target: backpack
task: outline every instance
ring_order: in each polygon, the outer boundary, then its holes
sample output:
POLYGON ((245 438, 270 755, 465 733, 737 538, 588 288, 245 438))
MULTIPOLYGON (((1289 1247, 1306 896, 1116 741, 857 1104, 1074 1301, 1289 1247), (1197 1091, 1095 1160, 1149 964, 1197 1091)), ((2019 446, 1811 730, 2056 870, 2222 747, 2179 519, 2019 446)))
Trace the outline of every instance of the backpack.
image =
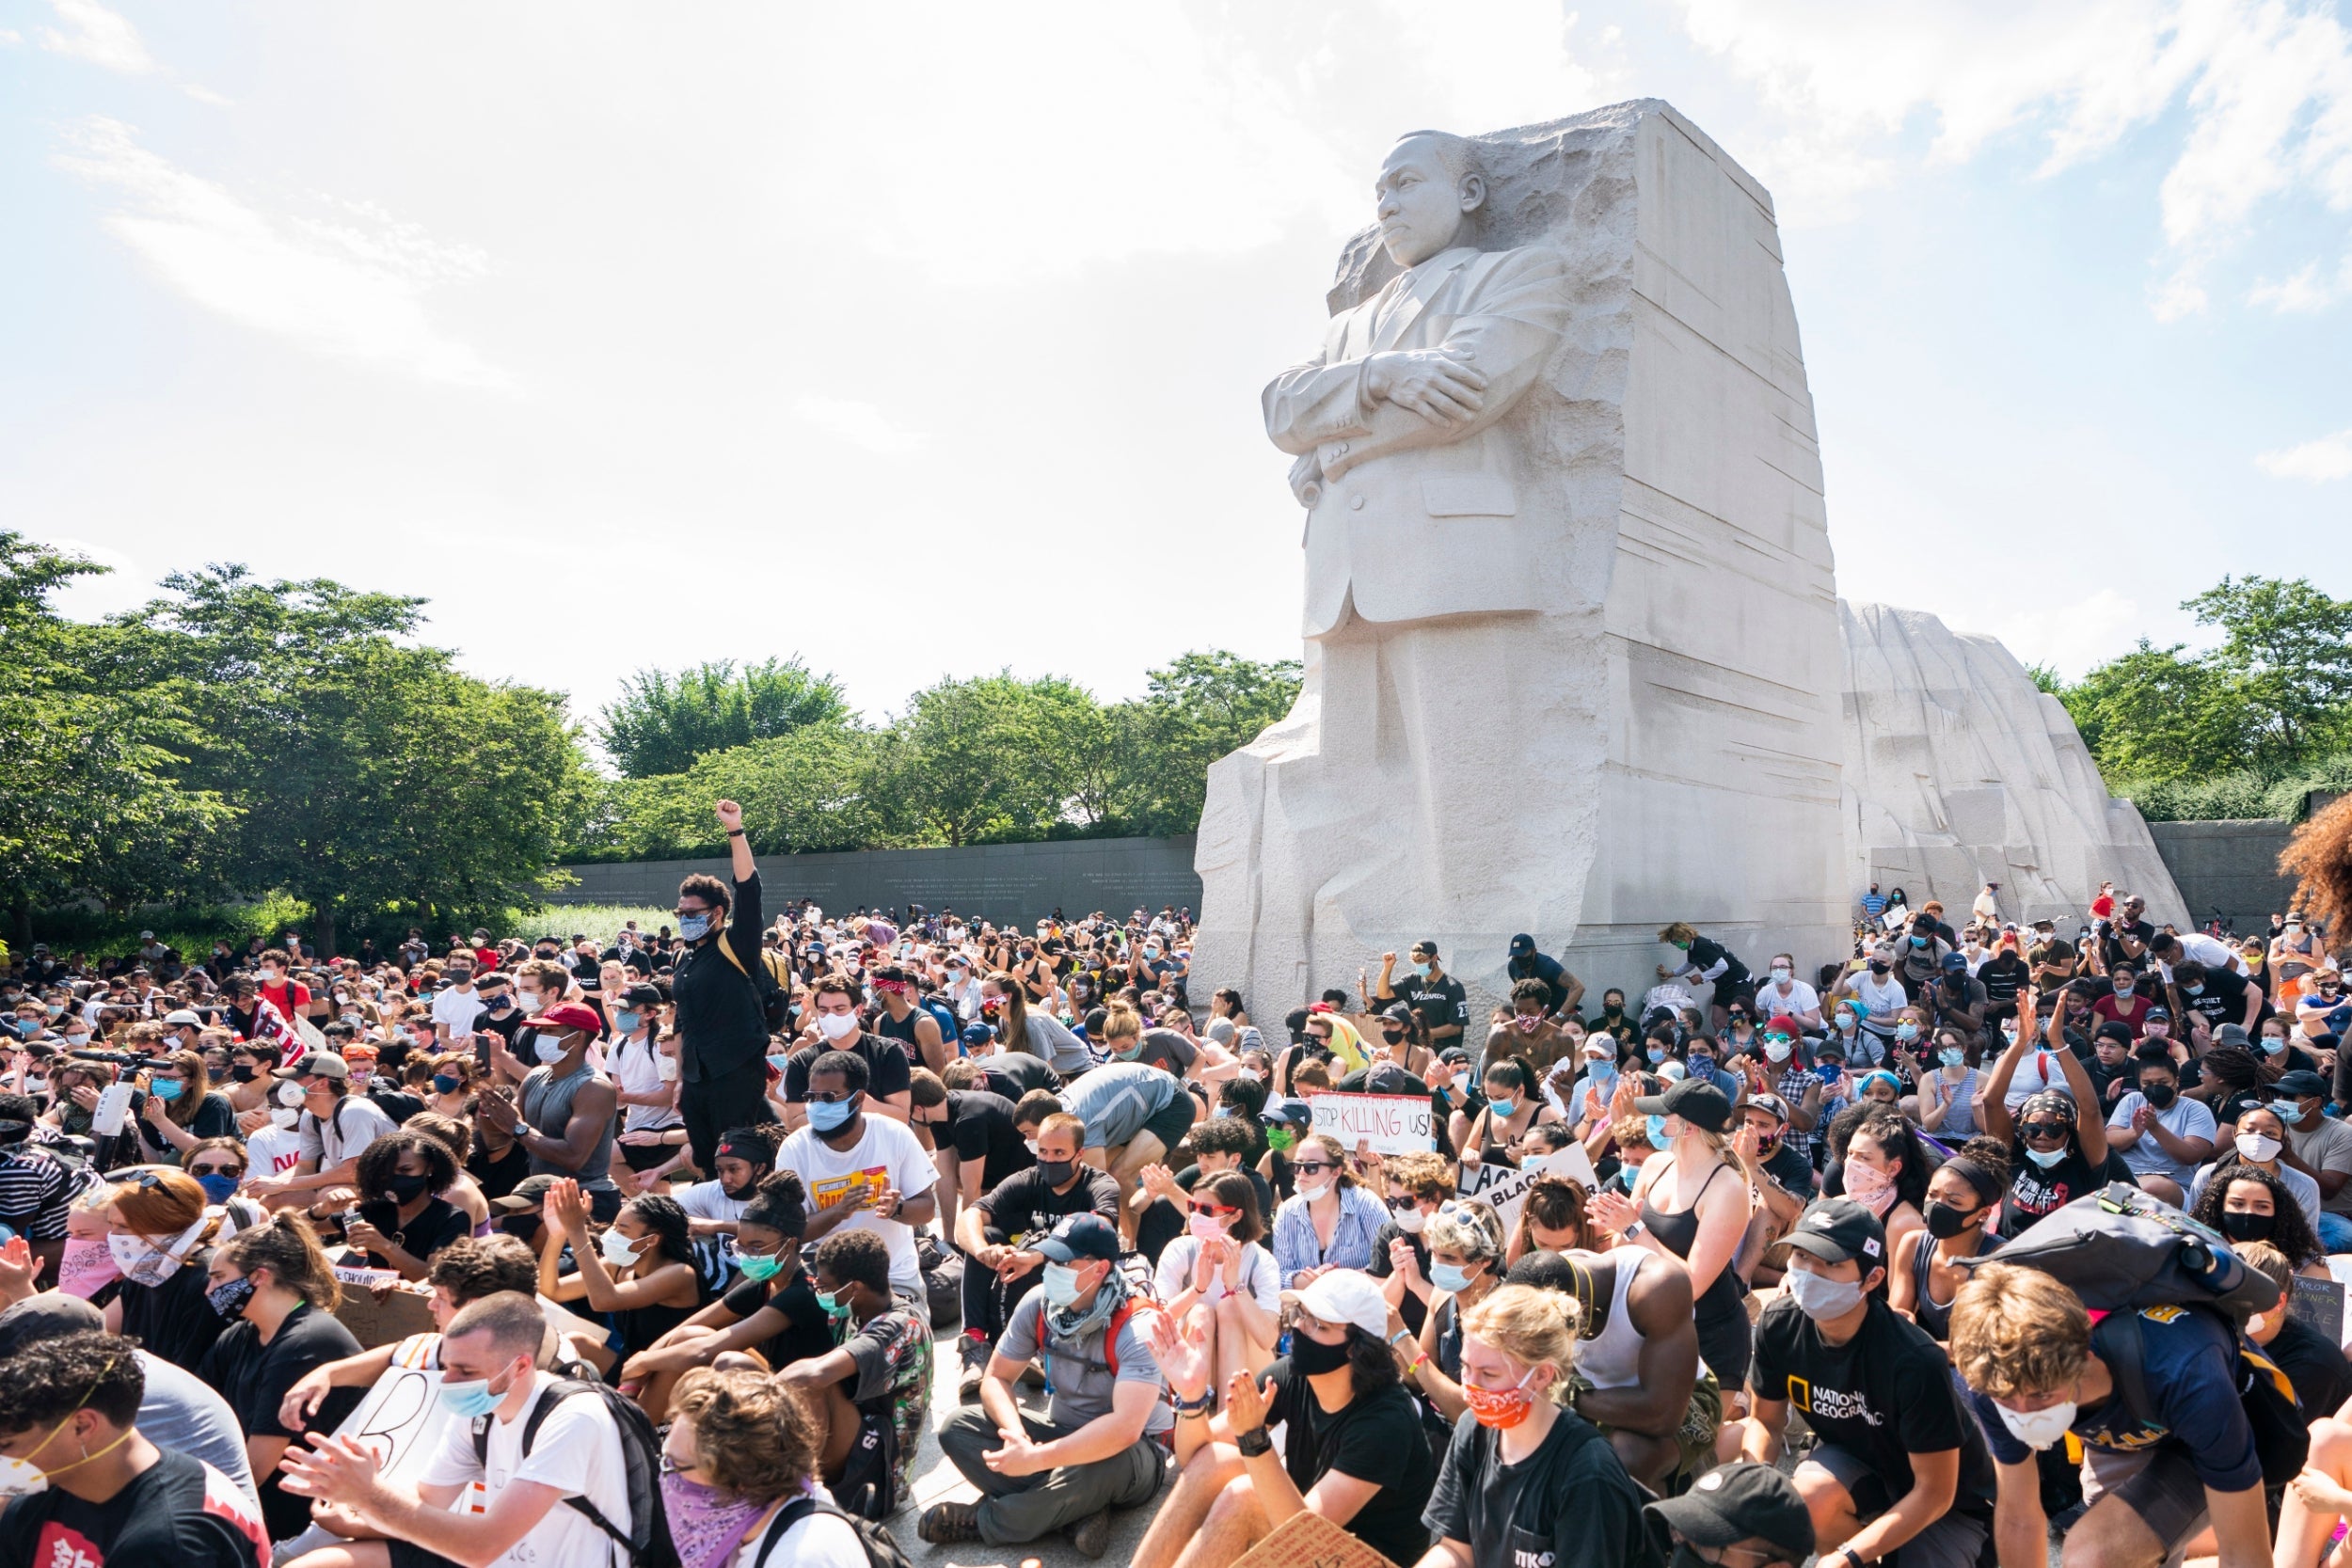
POLYGON ((929 1014, 939 1028, 944 1045, 953 1048, 958 1054, 969 1054, 961 1040, 961 1024, 953 1009, 943 1001, 935 997, 926 996, 919 999, 917 1006, 923 1011, 929 1014))
POLYGON ((777 1514, 763 1536, 753 1568, 767 1568, 769 1555, 785 1534, 803 1521, 818 1514, 827 1514, 845 1521, 857 1536, 870 1568, 914 1568, 885 1526, 858 1516, 812 1497, 803 1496, 787 1504, 777 1514))
MULTIPOLYGON (((2308 1458, 2309 1432, 2299 1401, 2286 1373, 2240 1333, 2233 1332, 2238 1345, 2237 1389, 2254 1441, 2266 1487, 2284 1486, 2301 1471, 2308 1458)), ((2165 1322, 2169 1315, 2210 1308, 2163 1306, 2105 1314, 2097 1326, 2106 1330, 2099 1349, 2127 1411, 2142 1422, 2154 1425, 2157 1403, 2151 1398, 2144 1375, 2143 1318, 2165 1322)))
MULTIPOLYGON (((544 1389, 526 1417, 519 1451, 528 1456, 544 1421, 559 1403, 582 1395, 597 1397, 619 1431, 625 1464, 631 1527, 627 1533, 614 1526, 584 1495, 571 1495, 562 1499, 623 1548, 631 1568, 680 1568, 659 1484, 661 1452, 660 1440, 649 1418, 636 1402, 604 1383, 559 1378, 544 1389)), ((475 1459, 486 1467, 490 1423, 496 1416, 486 1415, 473 1419, 470 1430, 475 1459)))
POLYGON ((726 961, 752 982, 759 999, 765 1027, 771 1036, 784 1032, 788 1024, 789 997, 780 986, 764 958, 756 974, 747 969, 743 962, 734 952, 724 932, 720 931, 715 946, 726 961))
MULTIPOLYGON (((2130 1184, 2118 1182, 2058 1208, 2005 1243, 1992 1258, 2035 1268, 2072 1289, 2090 1310, 2119 1312, 2147 1307, 2192 1305, 2214 1307, 2241 1332, 2249 1317, 2279 1305, 2279 1290, 2267 1275, 2246 1265, 2220 1234, 2130 1184)), ((1964 1260, 1968 1269, 1984 1259, 1964 1260)))

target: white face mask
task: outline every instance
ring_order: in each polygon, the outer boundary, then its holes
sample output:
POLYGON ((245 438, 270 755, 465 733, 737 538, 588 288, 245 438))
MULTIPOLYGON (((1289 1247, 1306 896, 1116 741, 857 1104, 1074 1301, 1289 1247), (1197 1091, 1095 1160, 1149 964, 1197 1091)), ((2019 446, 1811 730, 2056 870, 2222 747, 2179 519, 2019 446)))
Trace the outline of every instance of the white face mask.
POLYGON ((2005 1405, 1996 1405, 2005 1423, 2019 1441, 2037 1450, 2047 1449, 2060 1440, 2070 1428, 2077 1411, 2076 1402, 2070 1400, 2039 1411, 2028 1413, 2015 1411, 2005 1405))
POLYGON ((604 1260, 611 1266, 621 1267, 633 1263, 638 1256, 633 1241, 613 1228, 608 1228, 598 1237, 598 1250, 604 1260))
POLYGON ((274 1125, 283 1130, 293 1130, 298 1125, 300 1114, 298 1109, 281 1106, 272 1110, 270 1114, 274 1125))
POLYGON ((1418 1235, 1422 1231, 1427 1216, 1416 1204, 1414 1208, 1393 1213, 1392 1217, 1398 1228, 1407 1235, 1418 1235))
POLYGON ((537 1060, 543 1064, 554 1064, 565 1054, 564 1043, 564 1034, 541 1031, 535 1035, 534 1051, 537 1060))
POLYGON ((1298 1196, 1310 1202, 1318 1201, 1331 1190, 1331 1184, 1327 1182, 1311 1186, 1303 1182, 1296 1184, 1296 1193, 1298 1196))
POLYGON ((1783 966, 1773 966, 1771 971, 1772 979, 1777 984, 1786 985, 1792 979, 1792 971, 1783 966))
POLYGON ((859 1025, 855 1013, 835 1014, 825 1013, 818 1015, 818 1022, 821 1033, 831 1039, 842 1039, 857 1032, 859 1025))
POLYGON ((1027 1150, 1032 1157, 1038 1156, 1039 1145, 1037 1138, 1025 1138, 1024 1142, 1027 1150))
POLYGON ((275 1095, 280 1106, 300 1108, 306 1097, 305 1092, 297 1083, 291 1080, 281 1083, 275 1095))
POLYGON ((2235 1147, 2241 1157, 2250 1162, 2266 1164, 2280 1154, 2282 1147, 2280 1140, 2259 1132, 2240 1132, 2235 1139, 2235 1147))

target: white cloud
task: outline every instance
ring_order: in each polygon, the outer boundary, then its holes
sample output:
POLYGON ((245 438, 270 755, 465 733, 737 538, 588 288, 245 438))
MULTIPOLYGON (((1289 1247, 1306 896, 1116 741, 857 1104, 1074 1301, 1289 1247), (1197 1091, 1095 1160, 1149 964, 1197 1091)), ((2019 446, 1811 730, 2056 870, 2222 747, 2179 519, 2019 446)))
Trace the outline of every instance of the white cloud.
POLYGON ((2299 479, 2315 483, 2352 478, 2352 428, 2305 443, 2261 454, 2255 460, 2258 467, 2274 477, 2299 479))
POLYGON ((222 94, 198 84, 183 84, 182 90, 190 98, 201 103, 215 107, 233 107, 233 101, 222 94))
MULTIPOLYGON (((1998 638, 2022 663, 2046 665, 2073 679, 2128 647, 2132 639, 2146 630, 2146 620, 2137 601, 2111 588, 2101 589, 2070 605, 2039 607, 2032 610, 2001 616, 1965 629, 1981 629, 1998 638)), ((1949 618, 1956 630, 1966 617, 1949 618)))
POLYGON ((2352 293, 2352 257, 2348 257, 2334 277, 2323 277, 2320 262, 2314 259, 2282 279, 2259 279, 2249 292, 2248 304, 2259 307, 2265 307, 2280 314, 2310 313, 2325 309, 2352 293))
POLYGON ((120 203, 105 221, 165 281, 199 305, 257 330, 292 340, 315 352, 398 368, 432 381, 502 388, 509 378, 434 325, 422 306, 426 285, 477 275, 484 267, 479 252, 435 243, 422 230, 368 208, 346 206, 337 220, 272 217, 215 183, 185 171, 139 145, 132 127, 95 116, 74 128, 57 162, 94 186, 117 193, 120 203))
POLYGON ((2170 276, 2151 292, 2151 308, 2164 320, 2205 309, 2204 273, 2265 199, 2296 190, 2352 209, 2352 37, 2324 0, 1934 0, 1901 6, 1857 7, 1841 0, 1678 0, 1688 35, 1756 89, 1786 133, 1756 164, 1782 201, 1784 222, 1834 221, 1850 215, 1854 194, 1899 179, 1908 161, 1894 154, 1915 120, 1932 124, 1930 161, 1965 162, 2000 135, 2029 135, 2042 142, 2044 176, 2101 154, 2175 106, 2185 105, 2185 130, 2161 187, 2159 209, 2170 276))
POLYGON ((157 69, 134 25, 125 18, 92 0, 51 0, 51 6, 65 28, 42 27, 40 32, 42 48, 126 74, 147 74, 157 69))
POLYGON ((23 34, 13 29, 0 28, 0 46, 13 46, 21 44, 24 40, 23 34))
POLYGON ((881 456, 912 452, 927 440, 926 435, 898 429, 872 404, 806 394, 794 402, 792 413, 811 426, 881 456))

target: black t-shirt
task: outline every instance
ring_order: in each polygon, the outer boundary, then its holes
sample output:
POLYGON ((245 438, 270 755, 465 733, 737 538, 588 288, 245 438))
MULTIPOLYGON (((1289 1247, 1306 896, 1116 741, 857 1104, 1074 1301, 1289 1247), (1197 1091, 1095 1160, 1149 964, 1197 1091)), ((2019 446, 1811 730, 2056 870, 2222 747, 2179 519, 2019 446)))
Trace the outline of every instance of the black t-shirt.
POLYGON ((89 1503, 56 1487, 15 1499, 0 1516, 0 1561, 48 1568, 253 1568, 267 1558, 266 1543, 255 1539, 251 1502, 228 1480, 187 1454, 163 1449, 158 1461, 103 1503, 89 1503))
POLYGON ((1467 1411, 1458 1418, 1423 1519, 1434 1539, 1460 1541, 1470 1546, 1472 1568, 1653 1568, 1659 1560, 1640 1516, 1642 1497, 1610 1443, 1584 1418, 1564 1408, 1539 1449, 1517 1465, 1502 1463, 1498 1433, 1484 1427, 1467 1411))
POLYGON ((1036 1164, 1013 1120, 1014 1102, 998 1094, 977 1089, 947 1091, 948 1132, 960 1162, 983 1161, 982 1191, 993 1190, 1012 1175, 1036 1164))
POLYGON ((1468 1022, 1467 992, 1461 982, 1448 974, 1430 978, 1408 974, 1391 976, 1391 994, 1408 1003, 1432 1033, 1450 1025, 1466 1026, 1468 1022))
POLYGON ((1782 1400, 1800 1413, 1819 1437, 1865 1461, 1885 1489, 1884 1507, 1900 1499, 1915 1484, 1910 1455, 1963 1450, 1954 1510, 1980 1517, 1988 1516, 1995 1482, 1990 1456, 1976 1422, 1961 1406, 1945 1353, 1928 1334, 1880 1301, 1873 1301, 1853 1338, 1833 1346, 1791 1297, 1780 1296, 1765 1307, 1756 1328, 1751 1385, 1759 1398, 1782 1400))
POLYGON ((2270 1344, 2260 1349, 2286 1373, 2298 1397, 2306 1421, 2334 1413, 2352 1393, 2352 1368, 2342 1350, 2310 1323, 2291 1315, 2270 1344))
MULTIPOLYGON (((404 1227, 399 1221, 397 1205, 389 1198, 358 1204, 360 1217, 420 1262, 471 1232, 472 1223, 464 1212, 439 1196, 429 1198, 421 1212, 404 1227)), ((367 1255, 371 1267, 385 1268, 392 1266, 372 1250, 367 1255)))
POLYGON ((2197 995, 2191 996, 2185 985, 2177 988, 2185 1006, 2201 1013, 2211 1027, 2225 1023, 2245 1023, 2249 980, 2230 968, 2208 970, 2197 995))
POLYGON ((1022 1050, 993 1054, 980 1059, 983 1076, 990 1090, 1016 1103, 1025 1094, 1039 1089, 1054 1090, 1059 1087, 1060 1078, 1044 1059, 1022 1050))
POLYGON ((835 1347, 830 1321, 818 1300, 804 1270, 796 1270, 788 1281, 780 1276, 763 1283, 739 1277, 723 1298, 723 1305, 740 1321, 767 1307, 784 1320, 785 1327, 758 1347, 774 1370, 794 1362, 820 1357, 835 1347))
POLYGON ((509 1195, 530 1172, 530 1157, 527 1150, 519 1142, 512 1144, 504 1153, 493 1158, 478 1137, 469 1153, 466 1167, 467 1173, 473 1178, 486 1200, 492 1201, 509 1195))
POLYGON ((882 1101, 911 1088, 910 1066, 907 1052, 897 1040, 863 1031, 852 1045, 845 1048, 828 1042, 802 1050, 789 1057, 784 1078, 784 1098, 787 1102, 805 1102, 810 1067, 818 1055, 844 1048, 866 1061, 869 1078, 865 1092, 869 1100, 882 1101))
POLYGON ((985 1229, 1000 1230, 1008 1237, 1042 1234, 1068 1213, 1095 1212, 1116 1225, 1119 1213, 1119 1188, 1108 1173, 1083 1164, 1078 1167, 1077 1180, 1067 1193, 1057 1193, 1046 1182, 1039 1166, 1018 1172, 977 1200, 985 1229))
MULTIPOLYGON (((1396 1240, 1405 1240, 1410 1244, 1423 1280, 1427 1279, 1430 1266, 1427 1248, 1419 1236, 1406 1233, 1391 1219, 1376 1231, 1371 1244, 1371 1259, 1364 1271, 1375 1277, 1385 1279, 1393 1275, 1390 1253, 1391 1246, 1396 1240)), ((1427 1313, 1427 1305, 1409 1288, 1405 1291, 1398 1309, 1406 1328, 1418 1338, 1427 1313)))
POLYGON ((122 1282, 118 1299, 121 1311, 121 1333, 136 1338, 150 1354, 193 1372, 227 1326, 205 1300, 213 1249, 207 1245, 194 1250, 163 1284, 151 1288, 122 1282))
POLYGON ((2013 1175, 2010 1190, 2004 1200, 2000 1227, 2002 1235, 2015 1236, 2037 1219, 2115 1180, 2136 1183, 2137 1178, 2118 1151, 2110 1149, 2106 1165, 2098 1170, 2090 1165, 2077 1146, 2070 1145, 2062 1161, 2045 1170, 2029 1160, 2023 1141, 2013 1141, 2010 1151, 2013 1175))
MULTIPOLYGON (((248 1438, 275 1436, 298 1440, 302 1433, 289 1429, 278 1420, 284 1394, 303 1374, 330 1362, 358 1354, 362 1347, 338 1319, 306 1306, 300 1307, 282 1323, 275 1338, 264 1346, 252 1323, 241 1321, 230 1325, 204 1357, 196 1373, 226 1399, 248 1438)), ((281 1472, 274 1471, 265 1478, 258 1477, 264 1519, 272 1540, 284 1540, 306 1528, 310 1516, 309 1499, 280 1490, 281 1472)), ((365 1394, 364 1387, 332 1389, 304 1430, 332 1433, 365 1394)))
POLYGON ((1379 1487, 1346 1525, 1347 1531, 1398 1565, 1417 1563, 1429 1546, 1428 1533, 1421 1516, 1436 1482, 1436 1465, 1413 1400, 1399 1385, 1390 1385, 1370 1397, 1358 1396, 1337 1413, 1326 1411, 1304 1378, 1294 1374, 1287 1357, 1274 1362, 1265 1374, 1274 1386, 1266 1425, 1285 1424, 1283 1460, 1286 1472, 1303 1495, 1330 1470, 1379 1487))
POLYGON ((1764 1173, 1788 1193, 1809 1201, 1813 1191, 1813 1169, 1804 1145, 1804 1135, 1785 1133, 1773 1153, 1762 1162, 1764 1173))

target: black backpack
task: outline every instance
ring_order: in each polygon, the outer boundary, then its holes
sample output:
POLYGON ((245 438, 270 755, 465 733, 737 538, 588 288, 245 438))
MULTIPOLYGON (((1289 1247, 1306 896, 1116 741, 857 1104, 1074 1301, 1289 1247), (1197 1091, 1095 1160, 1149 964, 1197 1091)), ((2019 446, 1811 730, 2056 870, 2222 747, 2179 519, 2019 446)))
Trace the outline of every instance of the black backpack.
POLYGON ((914 1568, 886 1527, 846 1512, 811 1497, 803 1496, 787 1504, 776 1515, 763 1538, 753 1568, 767 1568, 769 1556, 782 1537, 801 1522, 820 1513, 844 1520, 857 1535, 870 1568, 914 1568))
MULTIPOLYGON (((519 1451, 528 1456, 546 1418, 564 1400, 588 1394, 599 1399, 619 1430, 624 1457, 631 1526, 625 1533, 581 1494, 562 1499, 623 1548, 632 1568, 680 1568, 660 1489, 660 1440, 643 1408, 607 1384, 561 1378, 546 1386, 525 1418, 519 1451)), ((475 1459, 486 1467, 490 1422, 496 1418, 486 1415, 473 1419, 470 1430, 475 1459)))
POLYGON ((1996 1254, 1964 1261, 1963 1268, 1987 1259, 2024 1265, 2046 1274, 2072 1289, 2088 1309, 2096 1312, 2185 1305, 2211 1306, 2242 1331, 2249 1317, 2278 1306, 2279 1290, 2267 1275, 2248 1266, 2220 1234, 2128 1183, 2117 1182, 2061 1206, 2004 1243, 1996 1254))
POLYGON ((766 1029, 771 1036, 787 1031, 789 1022, 789 998, 765 962, 764 956, 755 970, 747 968, 743 960, 736 955, 723 930, 719 933, 716 946, 722 956, 752 983, 758 998, 766 1029))

